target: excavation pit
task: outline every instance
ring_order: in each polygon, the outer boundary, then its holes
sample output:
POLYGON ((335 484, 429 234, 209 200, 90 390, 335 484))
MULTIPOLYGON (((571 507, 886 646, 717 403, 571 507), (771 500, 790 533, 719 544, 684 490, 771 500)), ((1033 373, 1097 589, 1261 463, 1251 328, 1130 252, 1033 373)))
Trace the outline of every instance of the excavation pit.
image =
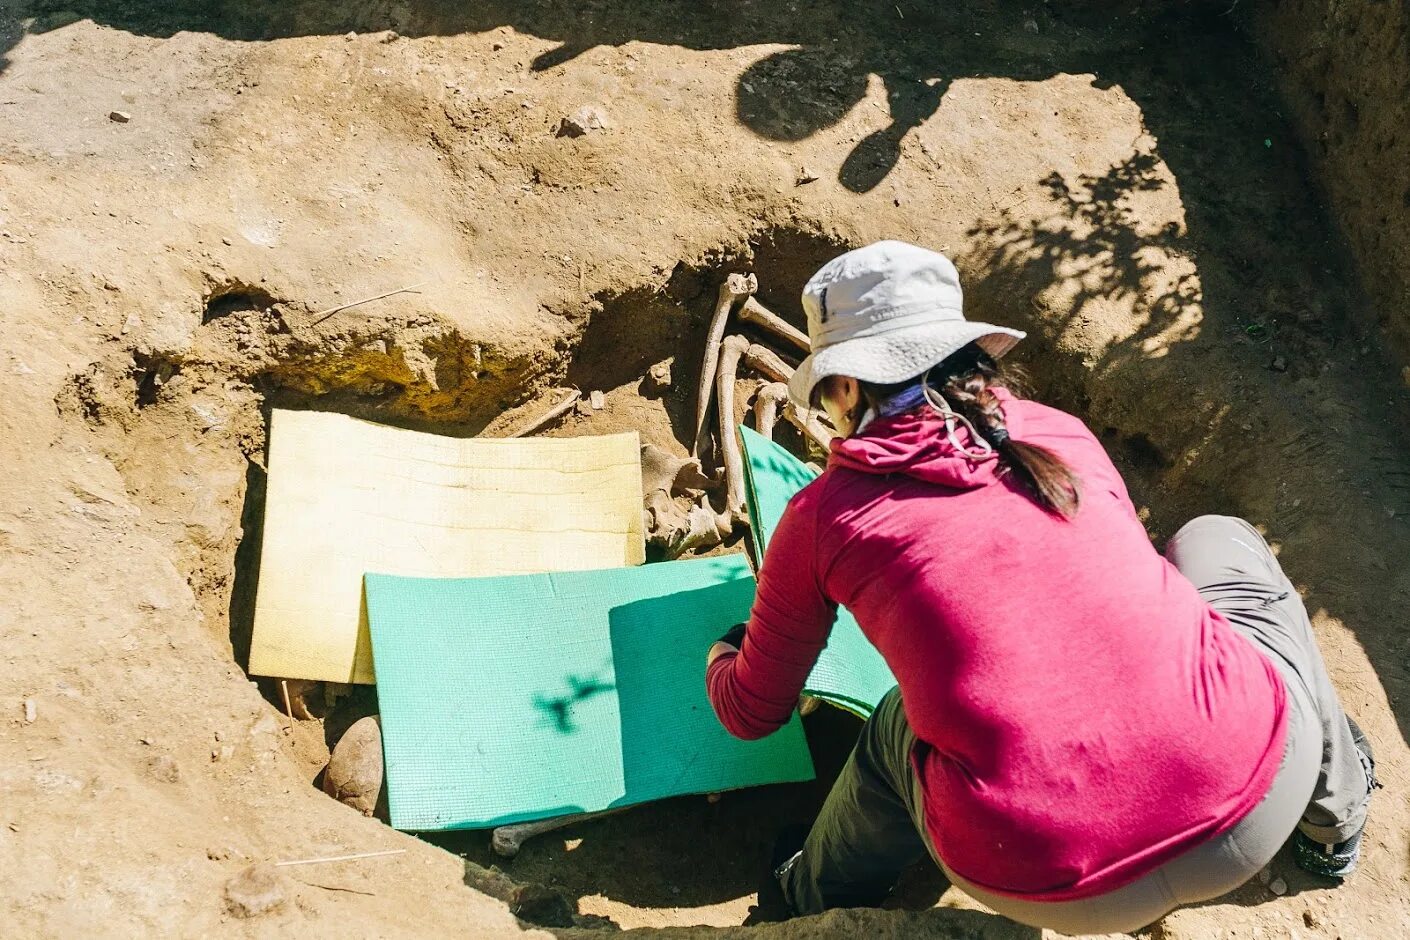
MULTIPOLYGON (((512 899, 529 892, 519 914, 525 921, 563 927, 563 910, 571 910, 580 926, 602 917, 622 927, 766 922, 780 916, 763 877, 774 838, 784 825, 808 823, 815 814, 856 737, 860 722, 841 711, 825 707, 804 720, 818 773, 815 782, 727 793, 716 802, 701 796, 665 800, 570 826, 534 839, 511 861, 496 855, 485 831, 426 833, 422 838, 465 859, 467 885, 512 899), (763 901, 750 897, 764 887, 763 901)), ((358 369, 347 388, 330 383, 314 396, 301 368, 322 376, 337 374, 328 364, 274 362, 258 378, 266 384, 251 398, 263 430, 272 408, 338 410, 379 421, 441 433, 503 435, 558 398, 557 387, 603 391, 603 409, 584 401, 540 433, 556 436, 638 430, 644 441, 683 455, 694 432, 695 395, 706 330, 719 284, 729 272, 752 272, 760 280, 759 298, 796 327, 804 326, 798 299, 803 281, 820 265, 852 245, 817 232, 767 227, 741 249, 719 249, 694 264, 679 264, 660 282, 597 295, 573 321, 575 331, 544 383, 549 388, 479 429, 416 409, 424 390, 411 380, 395 394, 369 393, 358 369), (671 367, 669 385, 654 378, 663 362, 671 367)), ((341 736, 356 720, 377 712, 375 689, 359 685, 325 698, 323 683, 292 683, 295 721, 286 745, 312 786, 322 791, 324 766, 341 736)), ((237 664, 247 661, 259 571, 265 478, 258 449, 247 455, 239 541, 209 555, 234 559, 229 574, 212 582, 229 588, 230 643, 237 664)), ((1143 431, 1127 435, 1100 420, 1095 422, 1138 494, 1154 491, 1169 463, 1143 431)), ((1030 385, 1059 397, 1068 408, 1083 407, 1091 398, 1071 377, 1086 374, 1061 357, 1019 357, 1030 385)), ((946 886, 932 866, 922 864, 910 872, 895 903, 917 909, 932 907, 946 886)), ((799 351, 735 318, 728 329, 769 344, 795 364, 799 351)), ((289 687, 274 679, 257 679, 270 711, 285 712, 289 687)), ((780 431, 780 440, 802 458, 823 459, 792 427, 780 431)), ((993 309, 992 318, 1041 333, 1045 326, 1013 311, 993 309)), ((740 377, 737 418, 748 422, 748 399, 753 380, 740 377)), ((741 531, 714 552, 744 550, 741 531)), ((394 323, 381 335, 388 346, 403 345, 394 323)), ((704 466, 714 472, 720 456, 707 450, 704 466)))
MULTIPOLYGON (((514 929, 501 898, 525 888, 524 920, 558 924, 599 913, 626 927, 741 923, 777 824, 810 815, 856 724, 834 712, 808 719, 822 775, 817 785, 661 802, 543 837, 512 863, 491 856, 486 834, 404 838, 321 795, 317 778, 344 724, 377 706, 369 688, 290 722, 277 683, 245 676, 263 509, 265 435, 271 408, 319 409, 450 435, 509 434, 579 388, 585 400, 545 435, 633 431, 678 455, 688 445, 701 345, 717 280, 734 269, 758 274, 762 301, 800 327, 797 290, 815 266, 846 247, 897 237, 947 251, 962 269, 969 314, 1030 330, 1016 358, 1031 371, 1037 397, 1084 417, 1111 451, 1156 542, 1199 512, 1238 513, 1264 529, 1303 596, 1348 708, 1376 740, 1391 788, 1406 775, 1406 552, 1407 393, 1377 323, 1403 341, 1405 159, 1399 112, 1404 11, 1381 3, 1338 13, 1295 2, 1143 9, 1118 21, 1083 5, 918 4, 755 4, 740 18, 705 4, 122 4, 82 1, 70 12, 0 17, 0 100, 11 103, 0 230, 4 454, 0 574, 8 579, 5 701, 38 703, 7 727, 25 758, 10 762, 12 866, 1 865, 17 930, 32 933, 326 932, 433 935, 514 929), (249 925, 229 922, 224 888, 251 864, 371 851, 402 854, 286 871, 284 901, 249 925), (559 121, 589 105, 607 118, 581 137, 554 137, 559 121), (503 865, 508 891, 484 880, 488 863, 503 865)), ((1152 934, 1168 939, 1279 931, 1305 913, 1348 936, 1402 934, 1405 808, 1385 799, 1374 808, 1363 877, 1334 892, 1275 861, 1290 893, 1275 899, 1259 885, 1168 918, 1152 934)), ((754 935, 1030 936, 948 895, 927 913, 843 911, 754 935)))

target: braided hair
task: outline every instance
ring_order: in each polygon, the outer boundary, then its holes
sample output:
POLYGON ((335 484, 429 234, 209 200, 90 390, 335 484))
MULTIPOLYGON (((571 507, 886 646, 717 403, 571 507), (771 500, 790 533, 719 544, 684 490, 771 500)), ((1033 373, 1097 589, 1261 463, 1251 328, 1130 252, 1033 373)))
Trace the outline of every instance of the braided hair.
MULTIPOLYGON (((950 356, 929 372, 929 384, 955 412, 964 417, 994 450, 1004 467, 1015 474, 1044 509, 1065 519, 1075 517, 1080 505, 1080 479, 1052 450, 1011 438, 1002 407, 991 389, 1015 384, 1011 370, 1005 370, 976 344, 971 343, 950 356)), ((863 385, 863 392, 874 408, 896 391, 915 384, 911 381, 889 386, 863 385)))

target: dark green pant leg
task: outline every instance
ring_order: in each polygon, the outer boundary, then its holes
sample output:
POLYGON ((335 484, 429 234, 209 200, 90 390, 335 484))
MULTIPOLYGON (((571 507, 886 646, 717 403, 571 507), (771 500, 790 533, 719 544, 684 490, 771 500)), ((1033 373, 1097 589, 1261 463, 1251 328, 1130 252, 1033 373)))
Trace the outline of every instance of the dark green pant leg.
POLYGON ((786 899, 795 914, 808 914, 839 907, 876 906, 884 900, 906 868, 929 853, 920 830, 922 815, 919 790, 909 758, 916 739, 904 715, 898 688, 886 696, 863 727, 855 747, 811 829, 801 852, 781 869, 780 879, 786 899))

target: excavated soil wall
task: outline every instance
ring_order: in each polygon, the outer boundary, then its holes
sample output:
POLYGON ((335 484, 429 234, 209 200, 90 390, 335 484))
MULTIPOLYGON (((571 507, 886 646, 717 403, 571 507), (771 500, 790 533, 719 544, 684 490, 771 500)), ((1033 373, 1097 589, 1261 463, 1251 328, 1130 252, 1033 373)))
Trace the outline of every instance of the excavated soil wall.
POLYGON ((1410 370, 1410 5, 1392 0, 1352 3, 1329 0, 1263 0, 1248 7, 1250 31, 1272 55, 1281 86, 1318 181, 1356 257, 1364 287, 1372 302, 1372 322, 1385 330, 1403 367, 1410 370))

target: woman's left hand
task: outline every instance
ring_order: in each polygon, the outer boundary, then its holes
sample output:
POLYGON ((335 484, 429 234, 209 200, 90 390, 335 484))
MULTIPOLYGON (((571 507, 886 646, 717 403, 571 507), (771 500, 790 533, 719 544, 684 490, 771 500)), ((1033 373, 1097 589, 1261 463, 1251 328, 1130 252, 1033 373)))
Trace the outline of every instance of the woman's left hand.
POLYGON ((731 653, 737 653, 741 650, 746 628, 744 624, 737 624, 728 631, 710 647, 707 657, 707 667, 721 656, 731 653))
POLYGON ((716 642, 711 646, 707 655, 707 667, 720 657, 728 654, 740 652, 737 648, 722 640, 716 642))

